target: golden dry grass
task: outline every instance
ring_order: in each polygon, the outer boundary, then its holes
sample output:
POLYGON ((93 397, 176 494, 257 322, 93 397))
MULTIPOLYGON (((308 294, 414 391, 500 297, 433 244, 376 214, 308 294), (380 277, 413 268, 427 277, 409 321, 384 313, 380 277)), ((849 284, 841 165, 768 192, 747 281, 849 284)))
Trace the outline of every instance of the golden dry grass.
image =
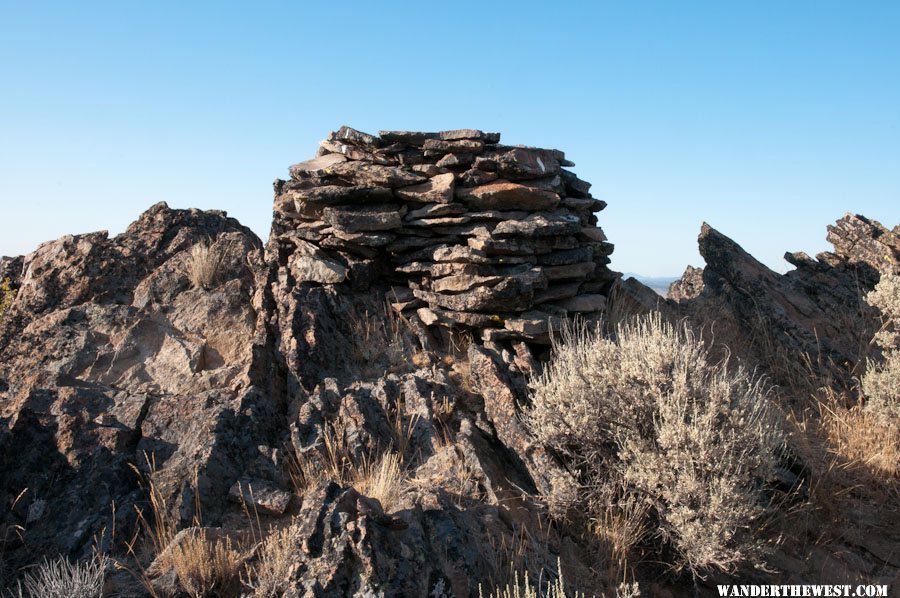
POLYGON ((882 414, 857 406, 848 409, 831 402, 822 404, 821 425, 829 444, 829 450, 840 457, 850 466, 861 466, 868 470, 876 477, 887 483, 900 481, 900 419, 893 417, 886 417, 882 414))
POLYGON ((521 574, 517 570, 510 581, 506 585, 494 587, 486 596, 483 589, 479 584, 479 598, 584 598, 585 594, 578 592, 571 592, 566 590, 564 578, 559 567, 560 563, 558 561, 557 566, 559 573, 553 580, 549 581, 550 575, 543 579, 548 579, 546 586, 542 588, 532 583, 527 573, 521 574))
POLYGON ((589 509, 593 514, 591 521, 591 530, 599 543, 602 560, 614 567, 617 576, 622 572, 626 573, 635 560, 634 551, 648 537, 648 505, 626 497, 617 504, 595 504, 589 509))
POLYGON ((221 595, 235 590, 245 559, 244 551, 235 546, 229 538, 213 541, 208 538, 205 530, 199 528, 196 533, 185 535, 182 540, 165 552, 163 567, 173 569, 182 588, 192 597, 200 597, 214 594, 221 595))
POLYGON ((392 452, 386 452, 372 460, 365 460, 360 466, 353 468, 350 483, 359 492, 364 495, 378 500, 385 512, 391 512, 397 509, 406 483, 406 477, 402 469, 398 455, 392 452))
MULTIPOLYGON (((166 499, 153 480, 157 471, 155 456, 149 457, 145 455, 148 471, 146 475, 139 470, 134 464, 130 466, 140 480, 148 495, 150 509, 150 513, 146 514, 139 506, 135 507, 138 523, 138 531, 149 545, 148 548, 152 555, 158 555, 168 546, 174 538, 178 530, 177 521, 172 512, 168 507, 166 499)), ((135 547, 138 536, 136 535, 129 544, 129 551, 136 556, 135 547)))
POLYGON ((271 532, 263 542, 260 548, 256 562, 248 568, 246 585, 254 590, 254 597, 265 598, 282 595, 289 587, 293 574, 299 565, 297 557, 298 544, 301 540, 298 529, 292 525, 282 529, 271 532))
POLYGON ((188 259, 188 276, 194 288, 210 289, 214 286, 219 276, 226 254, 222 247, 202 241, 192 246, 188 259))
POLYGON ((343 486, 351 486, 363 495, 377 499, 387 513, 398 507, 403 492, 408 486, 408 478, 401 451, 408 442, 412 424, 407 430, 395 422, 395 431, 399 437, 393 441, 400 444, 399 450, 389 449, 377 452, 374 456, 364 456, 360 459, 356 458, 347 443, 342 430, 333 426, 328 427, 323 437, 322 450, 309 450, 301 454, 288 449, 287 469, 296 493, 302 495, 321 482, 331 480, 343 486))
MULTIPOLYGON (((128 550, 138 563, 152 561, 152 565, 149 570, 142 567, 137 577, 150 595, 157 594, 150 578, 173 569, 181 587, 190 596, 226 595, 237 591, 240 573, 247 556, 247 551, 241 546, 234 544, 230 538, 210 538, 200 524, 199 503, 196 507, 195 527, 178 538, 178 522, 163 493, 153 480, 158 473, 155 458, 145 456, 148 472, 143 474, 137 467, 132 465, 147 493, 149 501, 149 513, 136 506, 138 529, 136 534, 128 544, 128 550), (138 539, 143 539, 142 549, 138 548, 138 539)), ((196 487, 196 471, 194 483, 196 487)))

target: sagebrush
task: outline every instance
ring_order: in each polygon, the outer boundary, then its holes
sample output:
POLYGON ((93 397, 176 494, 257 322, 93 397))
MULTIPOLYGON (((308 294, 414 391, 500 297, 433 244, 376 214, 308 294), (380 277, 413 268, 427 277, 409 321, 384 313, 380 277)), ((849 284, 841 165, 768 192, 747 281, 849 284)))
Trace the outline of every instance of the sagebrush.
POLYGON ((874 289, 866 297, 866 301, 882 313, 882 326, 875 335, 874 342, 881 350, 884 358, 881 362, 870 360, 865 374, 861 379, 861 389, 866 401, 865 409, 871 413, 890 419, 900 418, 900 275, 884 275, 874 289))
POLYGON ((763 382, 743 369, 712 361, 703 342, 685 326, 673 326, 654 313, 618 326, 611 338, 585 326, 568 329, 554 344, 554 355, 541 376, 531 382, 533 404, 526 419, 538 440, 570 461, 582 477, 583 488, 577 506, 601 529, 611 507, 636 500, 646 505, 650 536, 673 548, 677 556, 673 566, 697 573, 712 569, 729 570, 746 561, 756 561, 762 544, 751 531, 766 510, 761 490, 773 471, 782 436, 763 382))

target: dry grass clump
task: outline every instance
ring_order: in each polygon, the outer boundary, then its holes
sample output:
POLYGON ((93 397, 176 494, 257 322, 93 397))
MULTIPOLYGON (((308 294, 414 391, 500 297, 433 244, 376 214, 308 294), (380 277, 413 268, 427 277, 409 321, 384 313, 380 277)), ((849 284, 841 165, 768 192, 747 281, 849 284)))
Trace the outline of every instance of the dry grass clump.
MULTIPOLYGON (((558 562, 559 573, 553 581, 548 581, 544 590, 539 586, 533 586, 527 573, 523 574, 520 580, 519 571, 515 573, 513 580, 505 585, 496 587, 488 594, 488 598, 584 598, 585 594, 577 592, 567 593, 563 576, 558 562)), ((483 589, 479 584, 479 598, 486 598, 483 589)))
POLYGON ((208 538, 205 530, 199 528, 195 533, 187 534, 178 542, 165 552, 162 565, 164 569, 174 569, 180 586, 191 596, 196 597, 215 595, 221 595, 234 588, 239 582, 239 576, 245 561, 245 553, 233 544, 229 537, 215 541, 208 538))
POLYGON ((821 426, 829 445, 829 450, 843 458, 844 462, 849 465, 860 465, 884 481, 900 479, 900 417, 888 417, 879 409, 874 409, 868 405, 864 407, 856 406, 848 409, 832 401, 821 405, 821 426))
POLYGON ((617 576, 627 575, 629 564, 636 548, 645 541, 649 532, 649 505, 632 497, 625 496, 614 502, 604 501, 595 496, 588 510, 591 514, 591 531, 598 542, 602 561, 615 567, 608 568, 617 576))
POLYGON ((408 485, 408 475, 403 465, 402 453, 390 449, 381 451, 372 456, 355 457, 342 430, 332 425, 325 432, 321 450, 310 449, 303 453, 288 451, 287 467, 288 473, 296 492, 302 495, 319 483, 325 480, 331 480, 343 486, 351 486, 361 494, 378 500, 386 513, 396 509, 399 505, 402 494, 408 485))
POLYGON ((106 571, 110 561, 106 555, 98 552, 90 559, 82 562, 70 563, 67 559, 63 558, 52 561, 45 560, 35 571, 27 574, 18 588, 18 595, 22 596, 22 586, 24 586, 25 594, 34 598, 98 598, 102 597, 106 571))
POLYGON ((861 379, 861 388, 866 401, 865 409, 871 413, 879 415, 887 419, 900 419, 900 275, 884 275, 873 291, 866 296, 866 301, 881 312, 883 325, 875 335, 874 342, 884 353, 884 362, 876 363, 870 360, 865 374, 861 379))
POLYGON ((225 250, 220 246, 202 241, 191 247, 187 266, 189 279, 194 287, 207 290, 213 288, 217 280, 226 256, 225 250))
POLYGON ((293 525, 270 533, 262 543, 256 563, 248 569, 248 580, 244 583, 254 591, 253 595, 260 598, 266 598, 283 595, 289 588, 295 571, 299 565, 297 555, 298 546, 302 539, 298 529, 293 525))
MULTIPOLYGON (((130 465, 133 472, 137 475, 147 492, 150 504, 150 511, 149 518, 140 507, 135 506, 139 528, 143 533, 143 537, 148 544, 149 551, 154 555, 161 554, 174 538, 178 530, 178 523, 171 509, 169 509, 164 495, 153 481, 153 476, 157 471, 155 456, 149 457, 145 455, 149 473, 145 476, 136 465, 130 465)), ((136 547, 138 535, 128 545, 129 551, 137 558, 136 547)))
MULTIPOLYGON (((230 537, 209 537, 206 530, 200 527, 199 503, 196 507, 195 527, 179 532, 177 518, 167 502, 163 493, 153 480, 157 472, 155 458, 145 456, 149 473, 143 475, 135 465, 130 466, 141 479, 149 498, 149 515, 137 506, 138 532, 128 545, 128 550, 138 563, 153 560, 149 569, 141 569, 138 578, 149 593, 156 595, 151 578, 169 571, 174 571, 180 586, 189 596, 227 595, 236 594, 240 583, 240 573, 247 559, 247 550, 233 542, 230 537), (138 539, 143 537, 143 550, 138 549, 138 539)), ((194 483, 196 489, 196 472, 194 483)))
POLYGON ((369 460, 364 460, 362 464, 354 469, 351 484, 357 491, 366 496, 377 499, 381 504, 386 513, 398 509, 406 477, 402 469, 398 455, 392 452, 384 452, 377 459, 369 460))
POLYGON ((533 406, 527 418, 538 440, 570 460, 582 474, 581 509, 597 520, 605 516, 596 505, 620 505, 626 495, 645 503, 655 536, 676 550, 677 558, 673 566, 697 573, 711 569, 730 570, 742 562, 755 561, 762 543, 752 534, 752 527, 765 512, 760 487, 771 475, 782 439, 763 383, 743 370, 712 362, 704 345, 686 326, 675 327, 653 314, 617 327, 613 340, 583 327, 568 330, 556 344, 554 356, 542 375, 531 383, 533 406))
POLYGON ((398 372, 411 370, 423 358, 420 354, 420 345, 410 320, 393 309, 389 303, 384 303, 383 314, 371 313, 366 309, 361 313, 352 308, 347 310, 347 317, 353 341, 353 353, 356 361, 360 366, 365 377, 382 376, 386 365, 390 371, 398 372))
POLYGON ((892 485, 900 479, 900 276, 884 275, 876 287, 866 297, 866 301, 881 312, 882 324, 872 340, 883 356, 881 361, 868 359, 866 370, 860 381, 861 404, 847 406, 848 401, 827 392, 819 402, 819 428, 828 444, 828 451, 840 458, 843 469, 863 468, 871 474, 873 480, 892 485))

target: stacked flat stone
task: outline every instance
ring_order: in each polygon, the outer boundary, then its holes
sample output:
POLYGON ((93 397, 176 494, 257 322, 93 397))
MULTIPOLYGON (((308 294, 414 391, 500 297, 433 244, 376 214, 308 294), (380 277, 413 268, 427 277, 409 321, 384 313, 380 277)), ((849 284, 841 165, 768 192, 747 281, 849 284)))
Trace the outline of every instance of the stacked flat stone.
POLYGON ((348 284, 361 291, 380 281, 392 285, 387 297, 395 310, 420 319, 425 324, 478 330, 484 340, 525 340, 546 343, 552 328, 574 313, 591 319, 604 313, 608 291, 616 275, 607 268, 613 247, 598 226, 594 212, 604 209, 605 203, 590 196, 588 184, 564 168, 574 166, 559 150, 500 145, 500 134, 468 129, 438 132, 381 131, 377 137, 344 126, 321 143, 317 158, 290 167, 290 181, 277 180, 273 235, 284 269, 297 283, 348 284))

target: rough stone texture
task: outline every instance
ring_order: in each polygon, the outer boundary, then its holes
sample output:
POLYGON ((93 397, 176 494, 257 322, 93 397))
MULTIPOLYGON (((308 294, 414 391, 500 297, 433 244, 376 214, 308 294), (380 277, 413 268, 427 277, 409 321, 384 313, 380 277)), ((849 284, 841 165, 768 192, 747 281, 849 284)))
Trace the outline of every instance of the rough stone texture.
POLYGON ((258 358, 266 342, 261 293, 266 277, 261 242, 248 230, 220 212, 174 210, 157 203, 121 235, 111 239, 104 232, 64 237, 44 244, 24 259, 16 301, 0 323, 0 497, 6 506, 23 493, 17 504, 26 510, 43 500, 51 507, 27 523, 14 511, 3 514, 5 525, 25 524, 24 542, 5 546, 5 557, 20 563, 61 551, 71 556, 86 556, 94 543, 112 549, 113 517, 120 531, 134 525, 135 506, 147 507, 132 464, 151 477, 179 520, 189 522, 198 503, 211 522, 222 515, 225 495, 242 471, 255 471, 258 478, 272 475, 275 465, 257 450, 276 426, 266 364, 258 358), (209 288, 196 288, 191 281, 191 248, 203 241, 223 257, 209 288), (190 483, 196 471, 198 495, 190 483))
POLYGON ((785 254, 785 259, 796 268, 783 275, 777 274, 745 252, 737 243, 704 223, 698 240, 700 251, 706 262, 704 270, 688 267, 682 279, 672 284, 669 294, 670 304, 679 313, 702 321, 713 318, 731 323, 734 344, 749 345, 753 353, 745 357, 755 362, 774 364, 770 372, 780 384, 791 385, 790 372, 809 367, 824 379, 849 387, 865 356, 862 352, 871 337, 872 315, 860 310, 864 304, 862 297, 876 285, 882 273, 900 273, 900 227, 889 230, 880 224, 858 215, 847 214, 828 228, 827 238, 834 246, 834 252, 822 252, 813 259, 801 252, 785 254), (798 361, 803 354, 809 357, 803 364, 798 361))
MULTIPOLYGON (((291 180, 276 182, 275 212, 270 246, 286 273, 297 281, 329 285, 345 282, 364 290, 363 277, 352 275, 358 258, 367 259, 368 277, 412 288, 418 301, 398 305, 405 316, 418 320, 422 301, 428 305, 425 326, 455 329, 478 328, 486 321, 495 328, 537 305, 554 303, 554 311, 599 317, 606 308, 603 300, 617 276, 607 268, 612 250, 593 213, 606 205, 589 194, 590 185, 562 167, 573 165, 557 150, 499 145, 500 134, 467 129, 439 132, 385 131, 378 137, 343 127, 323 142, 317 158, 290 167, 291 180), (465 264, 481 268, 441 269, 444 264, 465 264), (526 281, 522 272, 534 272, 526 281), (518 265, 522 270, 501 270, 518 265)), ((528 335, 507 327, 505 338, 547 343, 547 335, 528 335)))
MULTIPOLYGON (((291 181, 277 181, 272 234, 266 246, 224 213, 152 207, 117 238, 101 233, 62 237, 23 257, 0 259, 0 276, 10 279, 17 296, 0 324, 0 582, 47 557, 85 558, 96 544, 133 570, 148 570, 158 594, 178 594, 179 580, 156 554, 135 563, 123 544, 137 532, 136 507, 148 513, 147 479, 152 481, 180 530, 164 553, 200 533, 213 542, 230 541, 247 547, 248 565, 258 558, 259 527, 294 528, 293 567, 285 580, 285 596, 473 596, 500 578, 517 555, 534 575, 563 566, 568 588, 611 594, 610 588, 588 584, 596 546, 547 516, 572 516, 573 476, 555 456, 536 444, 520 418, 530 376, 540 373, 550 337, 579 309, 586 320, 600 315, 614 287, 633 299, 638 309, 684 310, 726 306, 734 319, 747 316, 751 298, 764 297, 775 310, 763 314, 801 339, 804 325, 845 313, 852 276, 868 289, 885 263, 896 269, 896 232, 852 216, 835 226, 836 252, 813 261, 794 253, 797 271, 781 277, 766 270, 722 236, 705 229, 702 246, 709 265, 687 300, 662 304, 635 281, 622 282, 607 267, 611 248, 592 213, 603 206, 571 172, 561 151, 499 146, 499 134, 468 130, 434 133, 392 132, 376 137, 344 127, 323 142, 319 157, 293 167, 291 181), (337 445, 347 463, 359 466, 393 451, 407 480, 393 505, 367 495, 348 480, 328 480, 322 462, 337 445), (555 200, 554 208, 472 208, 455 194, 502 180, 555 200), (191 282, 192 247, 206 243, 222 256, 218 272, 203 286, 191 282), (322 476, 309 485, 294 485, 289 466, 303 458, 322 476), (871 264, 883 252, 892 259, 871 264)), ((846 539, 857 571, 896 573, 895 536, 885 532, 846 539)), ((109 574, 110 595, 146 595, 127 572, 109 574)), ((801 584, 829 581, 824 554, 821 568, 790 578, 801 584)), ((697 588, 676 585, 670 596, 697 588)))
POLYGON ((259 513, 278 516, 284 515, 293 497, 292 493, 282 489, 265 480, 260 480, 246 477, 238 480, 229 490, 229 497, 236 501, 254 514, 259 513))

